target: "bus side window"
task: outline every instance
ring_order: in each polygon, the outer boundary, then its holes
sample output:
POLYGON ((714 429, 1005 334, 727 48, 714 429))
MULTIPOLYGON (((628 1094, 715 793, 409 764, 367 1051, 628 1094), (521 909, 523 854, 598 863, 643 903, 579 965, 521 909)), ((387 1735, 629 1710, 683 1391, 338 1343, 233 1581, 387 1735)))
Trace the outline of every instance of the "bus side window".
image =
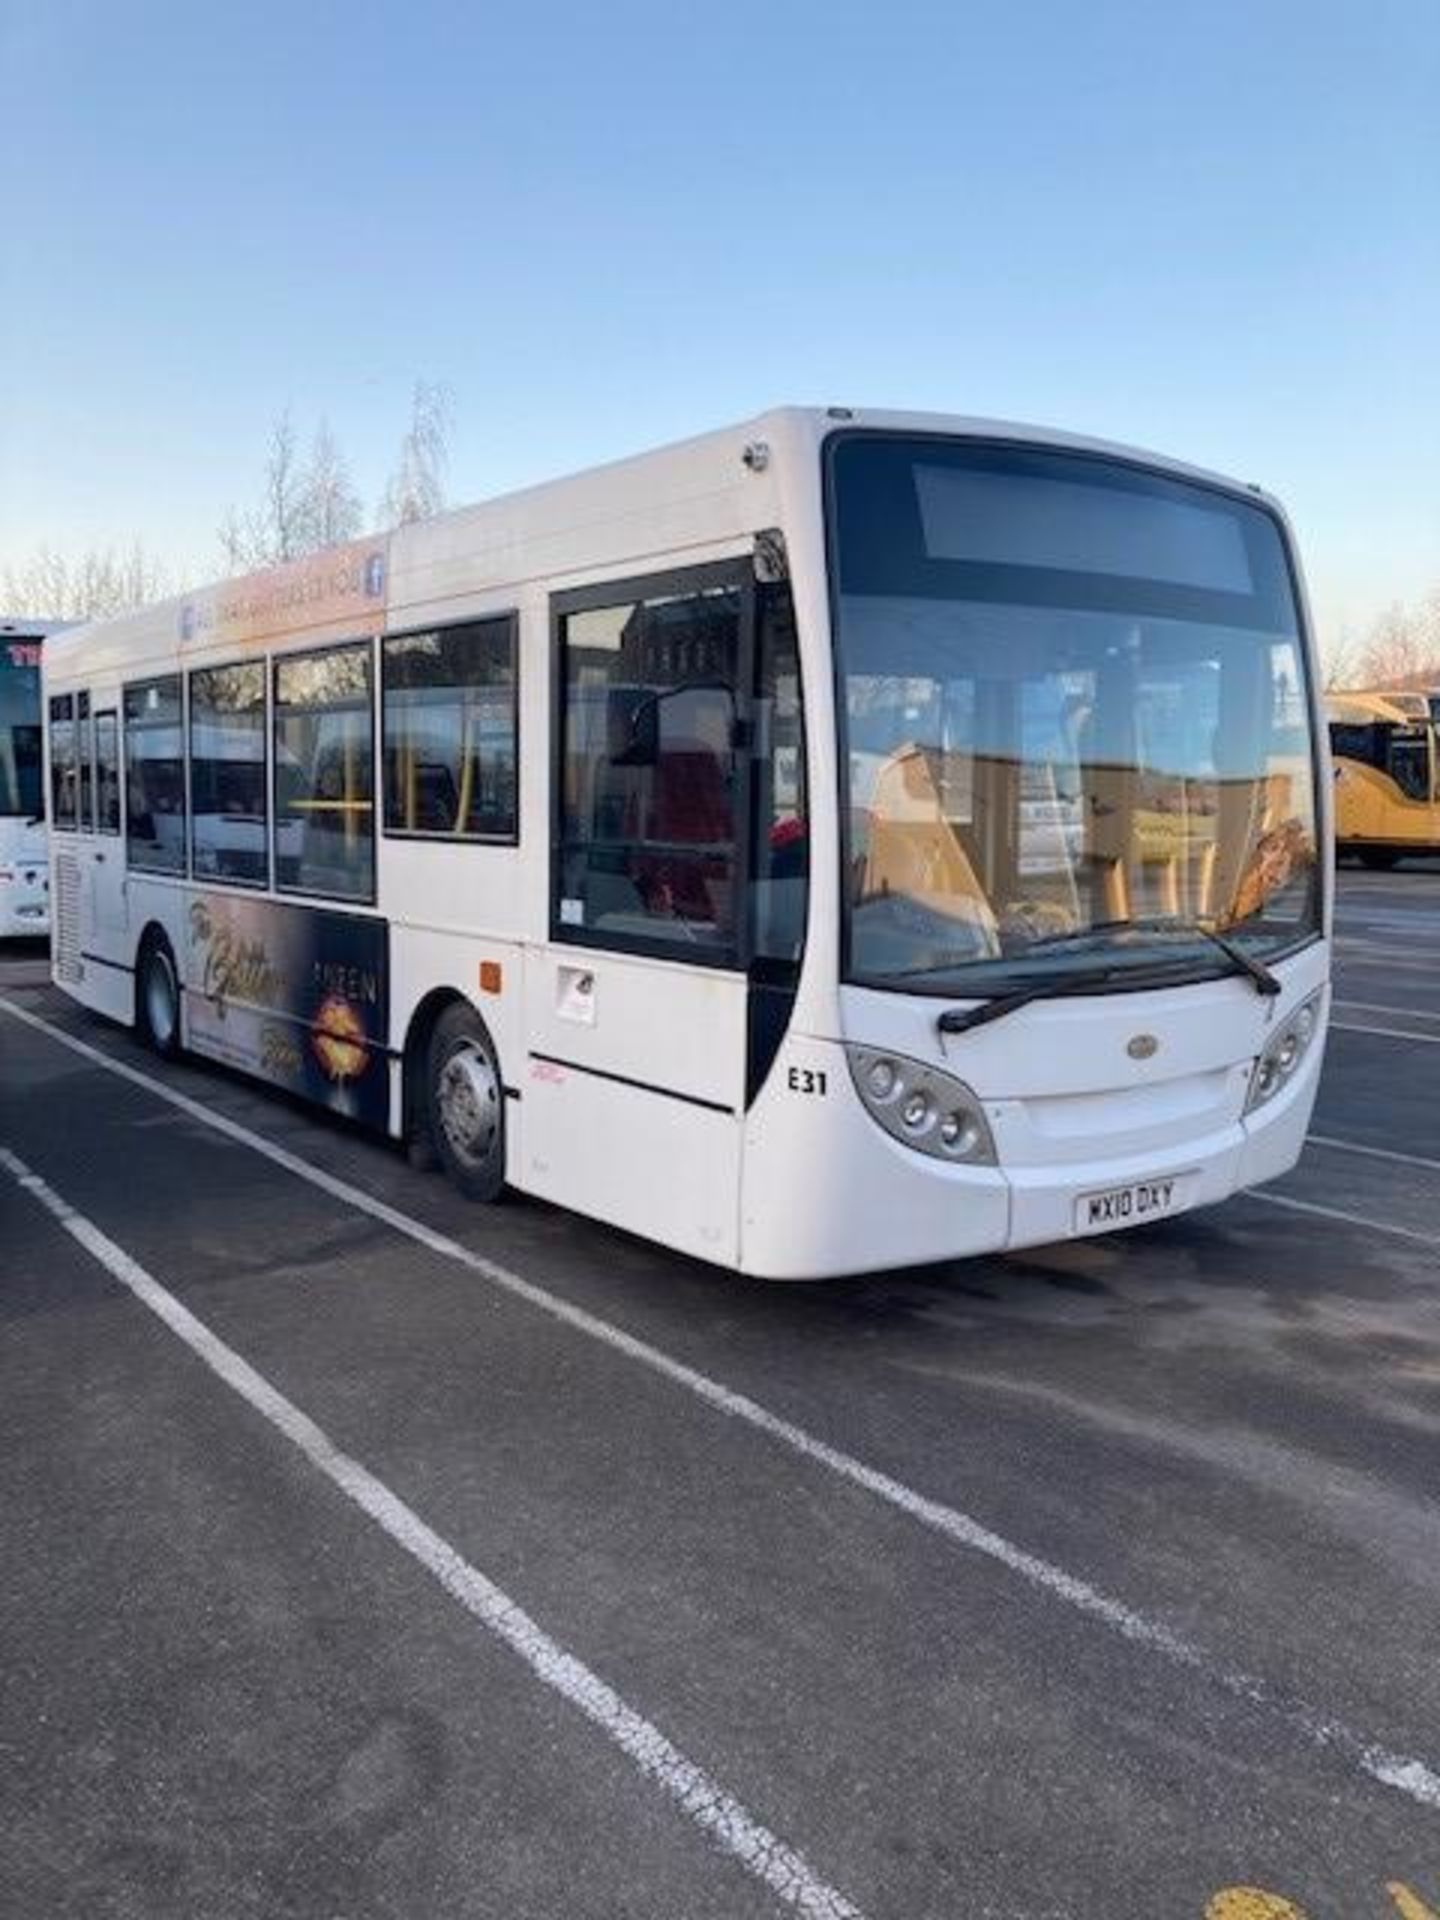
POLYGON ((275 660, 274 725, 276 889, 366 901, 374 898, 374 871, 372 652, 369 641, 279 657, 275 660))
POLYGON ((93 770, 93 729, 89 692, 80 692, 77 697, 76 724, 76 753, 78 765, 78 823, 81 831, 93 833, 95 825, 93 770))
POLYGON ((193 873, 212 877, 240 884, 265 885, 268 878, 264 663, 257 660, 193 671, 189 683, 193 873))
POLYGON ((1430 797, 1430 743, 1426 736, 1415 738, 1392 738, 1389 749, 1389 773, 1405 799, 1427 803, 1430 797))
POLYGON ((74 829, 77 821, 77 769, 73 695, 51 696, 49 704, 50 750, 50 821, 57 829, 74 829))
POLYGON ((132 868, 182 875, 186 869, 186 816, 182 729, 181 681, 178 673, 124 688, 127 842, 127 862, 132 868))
POLYGON ((517 616, 509 614, 446 629, 387 637, 382 643, 382 676, 385 831, 389 834, 513 842, 518 830, 516 670, 517 616))
POLYGON ((118 751, 118 721, 115 711, 100 711, 94 716, 96 759, 96 799, 98 832, 108 835, 118 835, 121 829, 118 751))
POLYGON ((1340 722, 1333 722, 1330 727, 1331 750, 1336 756, 1383 769, 1385 762, 1384 747, 1377 728, 1372 725, 1340 722))

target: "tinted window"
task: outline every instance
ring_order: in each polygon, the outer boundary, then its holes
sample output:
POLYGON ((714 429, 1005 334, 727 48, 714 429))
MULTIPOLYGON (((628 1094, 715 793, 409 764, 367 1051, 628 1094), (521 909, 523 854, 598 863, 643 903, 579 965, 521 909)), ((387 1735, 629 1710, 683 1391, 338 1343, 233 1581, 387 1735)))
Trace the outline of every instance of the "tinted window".
POLYGON ((127 861, 133 867, 159 872, 183 873, 185 869, 185 800, 180 676, 172 675, 127 687, 124 692, 127 842, 127 861))
POLYGON ((119 834, 121 825, 117 716, 112 710, 95 714, 97 826, 101 834, 119 834))
POLYGON ((926 554, 931 559, 1140 578, 1231 593, 1250 594, 1253 580, 1240 520, 1233 512, 1200 496, 1095 485, 1090 475, 1083 483, 1053 471, 1008 472, 951 461, 933 464, 916 461, 914 479, 926 554))
POLYGON ((73 695, 51 696, 49 703, 51 800, 50 811, 51 824, 60 829, 74 829, 77 817, 78 787, 73 695))
POLYGON ((1330 736, 1332 751, 1336 756, 1379 767, 1385 764, 1385 739, 1378 728, 1372 725, 1345 723, 1331 723, 1330 736))
POLYGON ((686 957, 721 959, 736 945, 736 838, 741 765, 736 751, 741 593, 738 585, 709 583, 700 586, 575 608, 562 616, 563 679, 561 841, 555 914, 558 933, 622 944, 663 945, 686 957))
POLYGON ((371 899, 374 887, 373 727, 371 647, 367 642, 282 658, 275 667, 275 766, 276 876, 278 888, 350 899, 371 899))
POLYGON ((193 672, 190 678, 190 732, 193 871, 196 875, 264 886, 268 878, 267 839, 268 822, 265 732, 265 666, 255 661, 193 672))
POLYGON ((1391 742, 1389 752, 1389 773, 1405 799, 1424 802, 1430 799, 1430 749, 1428 737, 1421 733, 1416 737, 1395 736, 1391 742))
POLYGON ((842 594, 1026 606, 1198 622, 1214 626, 1286 632, 1296 619, 1286 558, 1275 524, 1261 508, 1222 493, 1099 457, 977 443, 856 434, 831 443, 832 532, 842 594))
POLYGON ((517 823, 515 620, 505 617, 445 629, 393 637, 383 643, 385 825, 390 832, 455 838, 513 839, 517 823))

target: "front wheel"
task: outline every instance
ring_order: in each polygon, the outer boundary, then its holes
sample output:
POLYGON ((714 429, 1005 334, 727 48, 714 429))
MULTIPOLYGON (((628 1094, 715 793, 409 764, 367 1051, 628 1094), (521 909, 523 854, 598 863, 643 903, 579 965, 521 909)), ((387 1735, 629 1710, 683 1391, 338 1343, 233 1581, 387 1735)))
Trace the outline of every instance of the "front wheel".
POLYGON ((179 1051, 180 1017, 178 977, 168 943, 162 936, 153 940, 144 951, 137 976, 137 1023, 142 1039, 162 1058, 174 1058, 179 1051))
POLYGON ((426 1079, 426 1114, 429 1136, 448 1174, 469 1199, 491 1203, 500 1197, 504 1183, 504 1092, 497 1056, 482 1022, 468 1006, 454 1005, 446 1009, 436 1022, 429 1044, 426 1079))

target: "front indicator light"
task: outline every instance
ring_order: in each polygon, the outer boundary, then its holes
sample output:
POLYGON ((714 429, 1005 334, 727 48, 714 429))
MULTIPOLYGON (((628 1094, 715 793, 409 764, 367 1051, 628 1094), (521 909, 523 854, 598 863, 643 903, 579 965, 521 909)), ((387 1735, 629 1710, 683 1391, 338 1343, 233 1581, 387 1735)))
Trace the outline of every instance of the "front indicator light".
POLYGON ((1318 1029, 1321 994, 1316 992, 1284 1021, 1276 1033, 1270 1038, 1255 1064, 1244 1111, 1249 1114, 1268 1102, 1289 1082, 1308 1051, 1318 1029))
POLYGON ((940 1143, 947 1151, 959 1158, 964 1158, 973 1154, 981 1139, 973 1113, 956 1110, 951 1110, 942 1117, 939 1128, 940 1143))
POLYGON ((994 1165, 997 1157, 988 1121, 977 1095, 963 1082, 940 1069, 910 1058, 847 1044, 846 1055, 854 1085, 867 1111, 886 1132, 918 1152, 953 1163, 994 1165))

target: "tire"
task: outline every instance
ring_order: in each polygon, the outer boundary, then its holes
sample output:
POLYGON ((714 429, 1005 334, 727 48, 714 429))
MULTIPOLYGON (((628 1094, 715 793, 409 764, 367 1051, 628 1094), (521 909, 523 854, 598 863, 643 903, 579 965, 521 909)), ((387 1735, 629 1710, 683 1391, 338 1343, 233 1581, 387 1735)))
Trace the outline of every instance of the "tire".
POLYGON ((169 944, 163 935, 157 935, 144 946, 136 977, 136 1025, 141 1038, 160 1058, 173 1059, 180 1053, 180 1000, 178 974, 169 944))
POLYGON ((487 1031, 478 1016, 467 1005, 455 1004, 443 1010, 432 1031, 426 1057, 423 1110, 428 1134, 447 1174, 468 1199, 491 1204, 500 1198, 504 1185, 505 1153, 505 1097, 498 1059, 487 1031))
POLYGON ((1398 853, 1390 849, 1378 848, 1363 848, 1359 850, 1360 863, 1369 870, 1387 871, 1393 869, 1399 857, 1398 853))

